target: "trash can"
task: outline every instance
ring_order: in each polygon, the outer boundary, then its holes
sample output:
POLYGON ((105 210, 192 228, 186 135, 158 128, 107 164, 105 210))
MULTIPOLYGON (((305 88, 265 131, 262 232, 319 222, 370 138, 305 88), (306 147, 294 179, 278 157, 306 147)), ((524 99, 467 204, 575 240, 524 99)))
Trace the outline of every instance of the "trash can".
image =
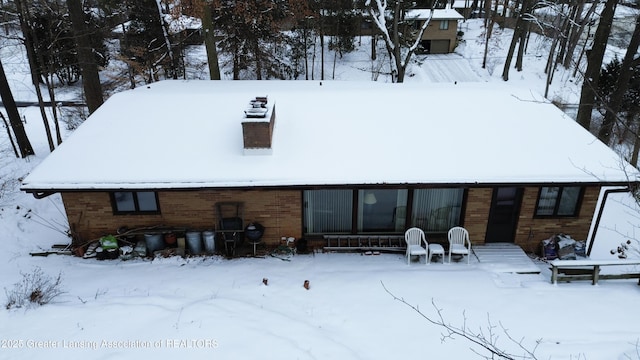
POLYGON ((152 256, 154 252, 160 250, 164 249, 165 245, 164 241, 163 236, 162 234, 145 234, 146 253, 148 256, 152 256))
POLYGON ((203 234, 203 240, 205 251, 206 253, 210 255, 215 253, 215 233, 212 231, 205 231, 201 234, 203 234))
POLYGON ((202 233, 198 231, 190 231, 185 234, 186 238, 187 248, 191 255, 198 255, 202 253, 202 233))

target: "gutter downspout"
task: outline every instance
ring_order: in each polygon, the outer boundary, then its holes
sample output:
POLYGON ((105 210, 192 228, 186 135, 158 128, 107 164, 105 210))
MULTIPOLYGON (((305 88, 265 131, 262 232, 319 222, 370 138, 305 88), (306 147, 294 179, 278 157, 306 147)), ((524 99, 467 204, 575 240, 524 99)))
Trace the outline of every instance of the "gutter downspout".
POLYGON ((589 245, 586 253, 587 257, 589 257, 594 243, 598 227, 599 227, 602 216, 608 195, 611 193, 619 193, 630 192, 630 188, 627 187, 625 188, 609 189, 604 191, 603 197, 600 206, 593 229, 590 237, 588 240, 589 245))

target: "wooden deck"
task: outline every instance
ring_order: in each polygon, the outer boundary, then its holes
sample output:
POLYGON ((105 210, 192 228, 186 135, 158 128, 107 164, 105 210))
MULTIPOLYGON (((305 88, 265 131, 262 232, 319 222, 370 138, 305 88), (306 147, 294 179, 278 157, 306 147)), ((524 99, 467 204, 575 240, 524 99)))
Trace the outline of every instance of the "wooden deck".
POLYGON ((519 273, 523 274, 530 273, 540 273, 540 269, 519 246, 511 243, 490 243, 483 245, 476 245, 471 248, 478 260, 480 266, 493 271, 498 272, 519 273))

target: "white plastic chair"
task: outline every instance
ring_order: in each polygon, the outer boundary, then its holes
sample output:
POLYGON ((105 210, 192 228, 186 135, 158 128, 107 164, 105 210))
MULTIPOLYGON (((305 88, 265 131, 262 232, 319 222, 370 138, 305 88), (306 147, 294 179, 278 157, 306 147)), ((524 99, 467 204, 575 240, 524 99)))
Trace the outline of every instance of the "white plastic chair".
POLYGON ((467 263, 469 264, 470 260, 471 250, 471 243, 469 239, 469 235, 467 230, 462 227, 453 227, 448 231, 449 251, 449 263, 451 263, 451 254, 467 255, 467 263))
POLYGON ((406 250, 407 264, 410 265, 411 256, 425 256, 425 266, 428 262, 427 258, 428 254, 427 248, 428 248, 424 232, 419 228, 414 227, 409 229, 405 233, 406 250), (425 247, 421 246, 424 242, 425 247))

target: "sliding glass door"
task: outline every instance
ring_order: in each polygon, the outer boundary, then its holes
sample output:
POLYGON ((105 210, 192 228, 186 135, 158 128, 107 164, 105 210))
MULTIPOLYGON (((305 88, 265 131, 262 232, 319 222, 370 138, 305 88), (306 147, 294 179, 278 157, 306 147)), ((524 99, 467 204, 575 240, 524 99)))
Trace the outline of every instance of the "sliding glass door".
POLYGON ((330 189, 308 190, 303 191, 304 211, 304 234, 395 233, 403 233, 408 227, 417 226, 428 232, 446 232, 452 227, 461 224, 461 212, 464 194, 464 189, 460 188, 420 189, 330 189))
POLYGON ((446 232, 452 227, 460 224, 460 218, 462 205, 463 201, 464 189, 458 188, 444 188, 440 189, 418 189, 414 190, 413 201, 412 224, 428 232, 446 232))
POLYGON ((378 233, 397 232, 404 231, 406 220, 407 197, 408 189, 367 189, 365 190, 358 190, 358 220, 357 233, 375 232, 378 233))
POLYGON ((304 225, 305 233, 312 234, 349 233, 352 227, 353 199, 353 190, 334 190, 328 189, 326 190, 312 190, 304 191, 303 197, 304 205, 304 225))

